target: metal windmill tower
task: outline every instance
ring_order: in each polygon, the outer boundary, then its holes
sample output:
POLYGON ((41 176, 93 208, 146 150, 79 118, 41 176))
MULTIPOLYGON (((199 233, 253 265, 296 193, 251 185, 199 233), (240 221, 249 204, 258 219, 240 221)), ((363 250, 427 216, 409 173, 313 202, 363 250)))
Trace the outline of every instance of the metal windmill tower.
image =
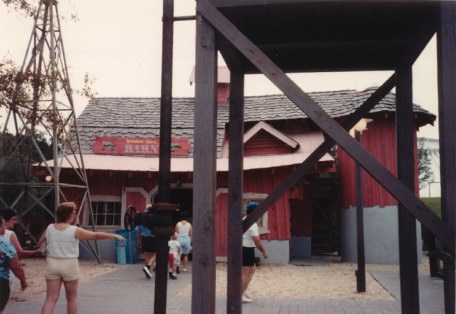
MULTIPOLYGON (((0 206, 8 206, 14 209, 19 217, 19 224, 23 232, 29 232, 26 224, 28 213, 45 210, 50 216, 55 217, 55 209, 61 201, 75 201, 79 207, 78 219, 83 215, 88 215, 88 221, 93 222, 93 217, 87 177, 82 156, 72 94, 63 42, 57 0, 41 0, 35 14, 33 27, 24 60, 15 85, 10 104, 3 109, 5 121, 2 134, 3 148, 0 158, 0 173, 10 167, 13 160, 19 160, 22 176, 21 182, 5 182, 0 181, 0 206), (39 133, 51 140, 52 153, 48 152, 53 158, 46 161, 46 153, 41 150, 37 140, 39 133), (71 156, 74 161, 71 169, 65 168, 65 179, 61 179, 61 162, 71 156), (9 195, 10 203, 5 200, 5 195, 9 195), (15 191, 13 198, 8 193, 15 191)), ((99 260, 97 245, 86 242, 82 245, 99 260)), ((38 240, 32 235, 33 241, 38 240)))

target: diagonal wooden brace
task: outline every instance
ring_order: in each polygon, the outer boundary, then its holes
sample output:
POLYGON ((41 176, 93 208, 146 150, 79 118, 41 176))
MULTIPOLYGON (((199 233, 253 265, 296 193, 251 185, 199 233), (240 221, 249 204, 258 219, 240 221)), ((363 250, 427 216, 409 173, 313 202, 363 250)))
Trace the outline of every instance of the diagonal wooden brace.
MULTIPOLYGON (((252 42, 244 35, 215 7, 208 0, 200 0, 197 4, 197 11, 222 35, 268 78, 315 123, 320 127, 322 131, 338 144, 392 195, 417 219, 440 240, 454 255, 454 230, 424 205, 406 185, 399 180, 371 155, 357 142, 312 99, 304 92, 252 42)), ((252 224, 253 217, 248 223, 252 224)))

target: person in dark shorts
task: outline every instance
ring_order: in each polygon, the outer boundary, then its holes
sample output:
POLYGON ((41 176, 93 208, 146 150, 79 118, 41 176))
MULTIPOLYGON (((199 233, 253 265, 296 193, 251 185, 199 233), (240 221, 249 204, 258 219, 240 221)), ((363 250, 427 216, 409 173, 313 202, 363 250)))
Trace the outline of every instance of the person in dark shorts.
MULTIPOLYGON (((147 279, 151 279, 151 266, 155 263, 156 259, 157 244, 157 240, 156 236, 151 233, 150 229, 141 225, 139 225, 136 227, 139 232, 141 237, 141 248, 144 255, 144 262, 145 266, 143 267, 143 271, 147 279)), ((147 212, 153 208, 150 204, 146 209, 147 212)))
MULTIPOLYGON (((242 303, 249 303, 253 301, 251 297, 246 293, 247 288, 249 284, 252 279, 256 269, 255 262, 255 246, 262 254, 264 259, 267 259, 268 257, 267 253, 262 244, 259 235, 257 223, 255 223, 243 234, 242 251, 242 260, 243 264, 242 281, 242 303)), ((244 218, 250 214, 259 204, 255 202, 248 202, 246 210, 244 213, 244 218)))
POLYGON ((10 268, 16 276, 20 279, 21 285, 22 290, 25 290, 28 286, 25 278, 25 274, 22 267, 15 249, 11 242, 3 236, 5 233, 6 227, 4 218, 0 215, 0 313, 2 313, 5 308, 10 296, 10 286, 9 284, 10 268))

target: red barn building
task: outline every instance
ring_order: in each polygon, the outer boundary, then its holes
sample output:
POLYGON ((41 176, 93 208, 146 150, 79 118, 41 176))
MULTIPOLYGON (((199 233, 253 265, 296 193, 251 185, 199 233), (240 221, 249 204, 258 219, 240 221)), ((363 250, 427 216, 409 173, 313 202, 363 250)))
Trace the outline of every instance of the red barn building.
MULTIPOLYGON (((123 215, 126 207, 131 204, 142 210, 157 194, 160 114, 160 98, 99 98, 91 100, 78 119, 79 136, 89 182, 94 218, 86 213, 81 222, 87 226, 92 219, 98 229, 114 230, 123 228, 123 215)), ((269 252, 271 262, 287 263, 295 257, 309 256, 313 254, 339 252, 346 261, 356 259, 354 207, 356 203, 354 171, 354 164, 344 151, 335 146, 330 155, 326 154, 305 177, 279 199, 259 221, 263 242, 269 252)), ((244 201, 265 199, 324 139, 324 135, 314 123, 284 95, 245 97, 244 172, 244 201)), ((397 202, 372 179, 364 173, 363 186, 366 228, 366 262, 394 263, 398 261, 397 236, 397 202)), ((193 146, 194 98, 174 98, 173 102, 171 180, 171 198, 183 210, 192 213, 193 146)), ((227 254, 227 202, 228 138, 229 134, 228 115, 228 84, 221 83, 218 96, 218 123, 216 237, 217 256, 224 258, 227 254)), ((370 113, 369 118, 373 119, 362 136, 362 144, 394 173, 396 162, 395 131, 395 94, 388 94, 370 113)), ((335 120, 341 121, 363 103, 375 89, 371 88, 363 91, 348 90, 308 93, 335 120)), ((416 128, 433 122, 436 117, 420 107, 414 106, 416 128)), ((99 243, 103 258, 114 258, 114 249, 99 243)), ((65 169, 70 161, 62 165, 61 175, 65 177, 65 169)))

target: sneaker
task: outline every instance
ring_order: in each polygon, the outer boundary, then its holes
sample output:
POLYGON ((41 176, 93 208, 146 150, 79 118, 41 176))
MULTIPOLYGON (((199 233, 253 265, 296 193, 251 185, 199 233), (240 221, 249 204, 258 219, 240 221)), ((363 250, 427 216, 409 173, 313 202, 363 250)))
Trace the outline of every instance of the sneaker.
POLYGON ((145 273, 146 278, 151 279, 151 274, 148 268, 145 266, 143 269, 144 275, 145 273))
POLYGON ((242 303, 251 303, 254 301, 250 298, 248 298, 244 293, 242 296, 242 303))
POLYGON ((183 272, 187 272, 187 269, 185 268, 183 268, 183 272))
POLYGON ((246 291, 245 290, 243 295, 248 298, 251 299, 252 299, 251 294, 250 296, 250 292, 246 291))
POLYGON ((180 272, 180 267, 178 266, 176 266, 176 273, 179 274, 180 272))
POLYGON ((171 272, 169 272, 169 278, 174 280, 177 279, 177 276, 174 276, 176 275, 171 272))

